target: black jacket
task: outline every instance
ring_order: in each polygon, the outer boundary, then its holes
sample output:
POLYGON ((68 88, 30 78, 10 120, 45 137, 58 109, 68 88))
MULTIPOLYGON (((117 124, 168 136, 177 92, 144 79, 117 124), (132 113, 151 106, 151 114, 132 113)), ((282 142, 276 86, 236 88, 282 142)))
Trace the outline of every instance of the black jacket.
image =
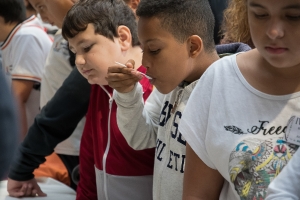
POLYGON ((91 86, 87 81, 78 71, 75 67, 51 100, 43 107, 40 114, 36 116, 34 123, 30 128, 28 133, 24 140, 19 147, 12 163, 8 177, 14 180, 23 181, 31 179, 34 177, 33 172, 39 165, 45 161, 45 156, 49 155, 53 152, 56 145, 69 137, 75 129, 78 123, 87 112, 91 86))

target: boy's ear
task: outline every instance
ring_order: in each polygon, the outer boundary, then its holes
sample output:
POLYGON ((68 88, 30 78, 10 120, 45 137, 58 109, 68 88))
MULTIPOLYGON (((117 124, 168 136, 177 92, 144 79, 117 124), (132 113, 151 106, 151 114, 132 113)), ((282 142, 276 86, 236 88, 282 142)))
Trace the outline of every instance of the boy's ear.
POLYGON ((190 57, 193 58, 197 57, 200 53, 204 50, 203 43, 202 39, 197 35, 193 35, 188 38, 188 48, 190 57))
POLYGON ((117 28, 118 37, 119 35, 118 40, 122 51, 127 51, 132 45, 132 37, 130 29, 126 26, 122 25, 117 28))

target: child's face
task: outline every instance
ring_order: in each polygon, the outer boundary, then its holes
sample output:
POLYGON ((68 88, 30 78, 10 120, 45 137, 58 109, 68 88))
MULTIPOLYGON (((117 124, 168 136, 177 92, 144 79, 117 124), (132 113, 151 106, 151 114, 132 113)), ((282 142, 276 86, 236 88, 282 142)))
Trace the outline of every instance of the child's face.
POLYGON ((77 67, 79 72, 87 79, 90 84, 107 85, 107 82, 105 78, 107 74, 108 67, 114 65, 115 61, 124 62, 117 59, 121 57, 122 52, 116 38, 115 42, 101 35, 96 33, 93 25, 89 24, 86 30, 77 34, 73 39, 68 39, 69 45, 71 51, 76 54, 76 58, 75 63, 77 67))
POLYGON ((38 13, 39 13, 42 19, 45 23, 48 23, 52 25, 57 25, 57 23, 55 19, 51 14, 52 13, 49 13, 47 6, 45 4, 45 0, 29 0, 30 3, 36 11, 38 13))
POLYGON ((300 0, 248 0, 247 4, 249 24, 252 39, 255 46, 266 61, 273 66, 277 68, 284 68, 299 65, 300 63, 300 0))
POLYGON ((173 35, 164 29, 160 25, 160 21, 156 18, 146 18, 140 17, 138 24, 138 34, 142 49, 143 49, 143 54, 142 65, 147 68, 147 74, 153 78, 152 83, 161 93, 166 94, 170 92, 184 80, 186 80, 190 75, 192 70, 189 64, 189 50, 186 42, 181 43, 176 40, 173 35))
POLYGON ((56 24, 60 29, 62 26, 63 20, 65 16, 70 9, 74 4, 75 0, 44 0, 48 10, 54 18, 56 24))

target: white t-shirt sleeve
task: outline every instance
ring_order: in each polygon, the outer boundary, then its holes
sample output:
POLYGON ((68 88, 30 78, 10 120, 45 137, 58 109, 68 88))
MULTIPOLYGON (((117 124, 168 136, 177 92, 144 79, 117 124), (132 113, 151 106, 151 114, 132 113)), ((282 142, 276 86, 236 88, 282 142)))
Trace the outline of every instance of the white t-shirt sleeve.
POLYGON ((216 169, 215 164, 211 161, 209 153, 207 150, 206 143, 207 126, 210 112, 210 101, 212 92, 213 82, 213 70, 211 71, 206 71, 202 76, 198 82, 191 95, 188 101, 185 109, 183 113, 181 121, 179 126, 179 130, 182 134, 188 143, 194 151, 205 164, 212 169, 216 169))
POLYGON ((267 195, 266 200, 283 200, 281 199, 298 200, 300 197, 300 192, 299 188, 300 182, 300 152, 298 149, 297 151, 292 158, 280 173, 270 184, 267 191, 267 195))
POLYGON ((43 73, 46 56, 44 51, 41 45, 42 45, 36 37, 28 34, 29 35, 19 35, 21 36, 16 35, 15 45, 13 50, 12 52, 14 57, 12 65, 14 66, 12 72, 12 79, 16 79, 29 80, 37 82, 41 82, 42 75, 43 73))

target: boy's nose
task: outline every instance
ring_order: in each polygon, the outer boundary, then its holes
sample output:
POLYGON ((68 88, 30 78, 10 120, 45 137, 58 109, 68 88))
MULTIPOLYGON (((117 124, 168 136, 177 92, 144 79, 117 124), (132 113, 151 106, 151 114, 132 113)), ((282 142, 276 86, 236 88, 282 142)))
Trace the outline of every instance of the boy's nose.
POLYGON ((81 55, 76 54, 75 63, 77 67, 79 67, 85 64, 86 63, 84 57, 81 55))
POLYGON ((147 67, 145 68, 149 68, 150 64, 150 63, 147 58, 145 54, 145 52, 142 57, 142 66, 147 67))
POLYGON ((44 14, 40 13, 40 16, 43 22, 48 23, 49 23, 49 21, 48 17, 44 14))
POLYGON ((270 39, 275 40, 275 39, 282 38, 284 35, 284 30, 283 25, 280 20, 275 19, 275 20, 270 21, 270 22, 267 29, 267 34, 270 39))

